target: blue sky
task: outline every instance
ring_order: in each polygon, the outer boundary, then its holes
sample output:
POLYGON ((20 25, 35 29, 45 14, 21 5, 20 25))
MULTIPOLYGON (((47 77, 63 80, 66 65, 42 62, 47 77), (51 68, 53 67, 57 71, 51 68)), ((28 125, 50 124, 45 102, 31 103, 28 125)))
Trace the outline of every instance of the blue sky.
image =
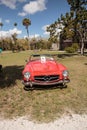
POLYGON ((22 20, 25 18, 29 18, 31 21, 31 25, 29 27, 29 33, 30 37, 34 37, 38 36, 42 37, 46 37, 48 36, 46 32, 46 26, 51 24, 58 19, 61 15, 61 14, 65 14, 65 13, 70 11, 70 7, 67 2, 67 0, 0 0, 0 22, 4 23, 3 24, 2 30, 0 30, 0 35, 5 36, 9 36, 15 32, 18 34, 18 37, 23 37, 27 35, 25 27, 22 24, 22 20), (17 23, 17 27, 14 27, 14 23, 16 22, 17 23))

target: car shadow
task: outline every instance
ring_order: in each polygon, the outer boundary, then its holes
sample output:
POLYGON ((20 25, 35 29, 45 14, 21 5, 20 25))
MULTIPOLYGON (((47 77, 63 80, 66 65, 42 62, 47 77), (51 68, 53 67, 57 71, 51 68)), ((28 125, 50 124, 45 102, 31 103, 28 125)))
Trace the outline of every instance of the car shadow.
POLYGON ((58 85, 60 84, 56 85, 45 85, 47 86, 41 85, 35 85, 31 88, 27 89, 26 90, 24 86, 24 90, 28 91, 39 90, 48 90, 59 89, 63 89, 67 88, 67 84, 66 86, 58 85))
POLYGON ((21 80, 22 78, 22 74, 23 66, 18 66, 14 65, 16 66, 7 66, 2 68, 2 72, 0 72, 0 88, 11 87, 15 85, 16 85, 16 80, 21 80))
POLYGON ((63 59, 67 57, 70 57, 78 55, 76 54, 70 53, 66 53, 64 54, 58 54, 57 57, 59 58, 63 58, 63 59))

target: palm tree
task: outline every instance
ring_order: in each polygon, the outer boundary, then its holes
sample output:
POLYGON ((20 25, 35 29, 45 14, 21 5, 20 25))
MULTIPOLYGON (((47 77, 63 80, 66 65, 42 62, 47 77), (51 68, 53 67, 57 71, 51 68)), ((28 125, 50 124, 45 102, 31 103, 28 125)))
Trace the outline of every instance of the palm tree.
POLYGON ((16 21, 14 24, 15 28, 17 25, 16 21))
MULTIPOLYGON (((16 39, 17 41, 17 35, 16 31, 13 35, 14 42, 16 39)), ((18 26, 17 25, 16 21, 14 24, 14 27, 18 26)), ((16 42, 15 41, 15 43, 16 43, 16 42)))
MULTIPOLYGON (((14 52, 15 49, 18 49, 16 48, 17 44, 17 33, 15 31, 14 34, 11 35, 12 39, 12 51, 14 52)), ((14 24, 14 27, 18 26, 17 25, 16 21, 14 24)))
MULTIPOLYGON (((31 26, 31 22, 30 19, 26 18, 24 18, 22 22, 22 24, 26 27, 28 38, 29 41, 29 31, 28 28, 30 24, 31 26)), ((29 48, 30 50, 30 46, 29 44, 29 48)))
POLYGON ((2 31, 3 24, 4 23, 0 22, 0 28, 1 26, 0 30, 2 31))
POLYGON ((0 21, 1 30, 3 26, 3 25, 2 21, 1 23, 0 21))
MULTIPOLYGON (((1 21, 0 24, 1 29, 0 29, 2 32, 3 23, 1 21)), ((1 37, 0 35, 2 43, 2 47, 3 47, 3 43, 2 34, 1 32, 1 37)))

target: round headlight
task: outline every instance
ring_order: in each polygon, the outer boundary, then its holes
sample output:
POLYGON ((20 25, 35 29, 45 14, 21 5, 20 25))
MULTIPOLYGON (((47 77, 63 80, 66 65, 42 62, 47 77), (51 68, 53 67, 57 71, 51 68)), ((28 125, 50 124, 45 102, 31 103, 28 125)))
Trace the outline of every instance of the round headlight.
POLYGON ((64 70, 62 74, 63 74, 64 77, 67 77, 68 75, 68 71, 66 70, 64 70))
POLYGON ((25 78, 28 79, 30 78, 30 73, 29 72, 25 72, 24 75, 25 78))

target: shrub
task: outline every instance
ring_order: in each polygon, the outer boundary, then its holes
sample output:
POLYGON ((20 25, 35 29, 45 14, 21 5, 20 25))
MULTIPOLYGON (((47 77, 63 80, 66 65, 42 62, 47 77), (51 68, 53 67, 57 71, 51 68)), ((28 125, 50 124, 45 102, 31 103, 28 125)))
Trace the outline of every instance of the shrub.
POLYGON ((79 47, 77 43, 73 43, 71 47, 69 47, 65 48, 65 51, 69 53, 73 53, 77 51, 79 47))
POLYGON ((72 46, 75 50, 76 52, 79 48, 78 43, 73 43, 72 46))
POLYGON ((74 53, 75 51, 75 50, 72 46, 70 47, 65 48, 65 51, 69 53, 74 53))

